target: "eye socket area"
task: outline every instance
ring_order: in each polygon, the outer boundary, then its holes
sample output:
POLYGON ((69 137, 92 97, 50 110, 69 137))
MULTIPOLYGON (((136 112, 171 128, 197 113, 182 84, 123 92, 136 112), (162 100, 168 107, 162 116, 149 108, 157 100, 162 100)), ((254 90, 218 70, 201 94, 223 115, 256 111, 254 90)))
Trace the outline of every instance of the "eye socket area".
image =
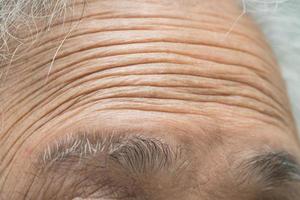
MULTIPOLYGON (((189 163, 184 154, 182 149, 178 146, 173 146, 158 138, 151 138, 141 135, 134 135, 130 136, 126 135, 113 134, 104 136, 100 134, 84 134, 78 133, 75 137, 60 143, 54 143, 48 147, 35 164, 39 178, 37 179, 44 179, 49 187, 44 195, 46 199, 55 193, 58 199, 62 196, 67 199, 76 198, 93 198, 97 199, 101 198, 114 199, 144 199, 145 193, 153 193, 145 191, 154 191, 157 186, 155 183, 159 183, 162 191, 179 190, 170 186, 170 182, 186 181, 184 171, 188 167, 189 163)), ((181 188, 187 185, 182 186, 179 184, 181 188)))
MULTIPOLYGON (((128 136, 120 135, 111 135, 109 139, 105 136, 92 136, 84 134, 76 137, 72 140, 50 147, 49 153, 42 155, 40 160, 41 162, 39 176, 45 177, 44 185, 49 189, 44 195, 45 199, 50 198, 54 195, 56 199, 62 198, 67 199, 77 198, 96 199, 150 199, 159 194, 169 197, 175 194, 179 194, 189 190, 198 181, 195 177, 198 172, 192 167, 193 162, 185 155, 193 152, 184 151, 184 147, 179 148, 174 148, 165 141, 155 138, 151 138, 141 135, 128 136), (176 187, 173 186, 170 182, 175 183, 176 187)), ((274 199, 289 200, 296 196, 299 183, 300 168, 296 159, 288 153, 284 151, 270 151, 266 152, 258 152, 248 157, 237 156, 234 162, 240 164, 230 169, 232 173, 236 175, 236 188, 230 188, 244 194, 248 197, 256 195, 256 199, 264 200, 267 199, 274 199)), ((221 193, 225 190, 221 188, 215 188, 215 193, 221 193)), ((203 185, 197 188, 199 195, 203 188, 207 186, 203 185)), ((200 164, 196 168, 201 168, 200 164)), ((205 194, 208 196, 214 194, 205 194)))
POLYGON ((240 180, 243 180, 239 183, 242 185, 253 187, 256 194, 256 199, 261 200, 293 200, 297 199, 300 195, 299 187, 300 185, 300 165, 298 160, 293 156, 289 153, 285 151, 269 151, 254 155, 242 161, 239 167, 240 168, 235 171, 239 171, 240 180))

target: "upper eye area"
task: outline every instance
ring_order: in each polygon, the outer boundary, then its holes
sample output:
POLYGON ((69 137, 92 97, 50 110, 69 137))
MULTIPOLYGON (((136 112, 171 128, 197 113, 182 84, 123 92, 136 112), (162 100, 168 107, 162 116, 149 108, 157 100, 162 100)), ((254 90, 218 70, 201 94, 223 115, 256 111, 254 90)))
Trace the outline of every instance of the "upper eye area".
MULTIPOLYGON (((174 1, 122 0, 78 1, 61 6, 62 1, 53 1, 31 9, 29 3, 12 28, 21 39, 5 45, 10 47, 12 58, 0 63, 0 79, 4 77, 0 90, 0 116, 2 120, 0 134, 0 198, 9 199, 71 199, 76 197, 89 198, 165 199, 255 199, 259 193, 264 198, 286 198, 281 194, 293 194, 297 185, 299 144, 285 89, 277 63, 259 29, 247 15, 240 17, 243 10, 231 1, 174 1), (51 21, 46 23, 48 17, 36 17, 31 30, 31 23, 22 23, 21 19, 31 17, 45 9, 51 12, 51 8, 65 10, 64 17, 59 11, 49 17, 51 21), (79 130, 94 137, 81 135, 79 130)), ((13 0, 9 5, 16 5, 13 0)))

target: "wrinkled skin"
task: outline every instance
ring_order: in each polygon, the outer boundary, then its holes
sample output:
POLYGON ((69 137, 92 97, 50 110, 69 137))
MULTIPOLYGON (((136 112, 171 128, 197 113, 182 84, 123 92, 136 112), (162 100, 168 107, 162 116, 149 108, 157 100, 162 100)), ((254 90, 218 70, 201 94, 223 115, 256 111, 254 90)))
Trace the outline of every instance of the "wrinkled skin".
MULTIPOLYGON (((135 1, 102 0, 104 1, 90 1, 85 5, 79 2, 67 16, 64 23, 58 19, 50 30, 39 36, 34 46, 23 52, 24 56, 11 64, 9 72, 6 77, 1 95, 3 100, 2 111, 3 122, 0 137, 0 183, 3 199, 21 199, 32 180, 32 161, 45 145, 54 139, 78 129, 87 128, 99 131, 125 131, 163 138, 171 144, 183 143, 189 146, 194 163, 191 167, 196 181, 206 180, 201 191, 226 190, 234 184, 234 178, 225 173, 231 167, 230 158, 235 157, 239 158, 247 152, 261 151, 265 149, 284 150, 296 157, 300 157, 300 150, 295 127, 284 85, 276 60, 259 29, 249 16, 244 16, 235 22, 241 11, 236 2, 229 0, 224 1, 214 0, 200 2, 192 1, 145 0, 135 1), (53 57, 63 38, 71 30, 55 58, 55 62, 51 65, 53 57)), ((156 199, 184 199, 219 199, 210 197, 208 193, 190 189, 175 191, 176 195, 166 192, 166 196, 157 196, 156 199)), ((232 191, 226 193, 226 199, 243 199, 240 194, 232 191)), ((39 188, 30 188, 31 193, 38 193, 39 188)))

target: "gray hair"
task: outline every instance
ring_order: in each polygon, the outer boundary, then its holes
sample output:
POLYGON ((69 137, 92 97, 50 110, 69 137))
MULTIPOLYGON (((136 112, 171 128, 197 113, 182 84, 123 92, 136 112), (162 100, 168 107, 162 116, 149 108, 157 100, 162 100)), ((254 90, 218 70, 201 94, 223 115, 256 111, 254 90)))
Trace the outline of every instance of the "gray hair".
MULTIPOLYGON (((68 7, 67 5, 72 1, 70 0, 0 0, 0 62, 7 59, 12 57, 16 48, 24 42, 22 39, 22 35, 18 35, 18 33, 21 34, 25 32, 33 33, 37 32, 34 30, 36 21, 41 21, 50 27, 53 19, 58 16, 62 15, 68 7), (11 44, 15 44, 12 47, 11 44)), ((282 3, 289 1, 290 0, 236 0, 241 2, 241 4, 244 9, 242 15, 247 12, 268 11, 278 7, 282 3)))
MULTIPOLYGON (((296 52, 300 52, 300 0, 238 0, 241 4, 243 10, 241 14, 234 23, 238 23, 238 20, 246 13, 252 14, 267 37, 277 57, 285 78, 288 82, 289 93, 293 94, 292 98, 292 102, 299 128, 300 126, 300 105, 297 103, 300 98, 300 93, 297 87, 300 83, 299 77, 300 71, 300 59, 296 52), (291 38, 293 41, 291 44, 291 38)), ((41 21, 50 28, 54 18, 61 16, 69 9, 68 4, 73 0, 0 0, 0 64, 4 61, 11 61, 15 54, 17 49, 24 43, 22 36, 17 34, 27 32, 36 33, 35 28, 36 21, 41 21)))
POLYGON ((22 45, 23 41, 21 36, 16 33, 23 32, 35 32, 34 27, 35 21, 42 21, 50 27, 52 21, 55 17, 63 14, 67 8, 67 4, 70 0, 0 0, 0 62, 7 59, 11 57, 17 46, 22 45), (14 47, 9 46, 13 43, 14 47))

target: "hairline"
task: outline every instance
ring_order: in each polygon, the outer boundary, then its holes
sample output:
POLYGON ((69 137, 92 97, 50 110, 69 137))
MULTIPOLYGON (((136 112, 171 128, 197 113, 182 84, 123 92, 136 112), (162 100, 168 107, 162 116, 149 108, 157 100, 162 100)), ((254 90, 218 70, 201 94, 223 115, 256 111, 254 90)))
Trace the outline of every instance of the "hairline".
MULTIPOLYGON (((19 45, 22 45, 22 39, 15 34, 18 30, 14 29, 11 31, 11 27, 18 27, 18 25, 23 24, 29 25, 29 28, 34 28, 33 25, 37 19, 38 20, 43 19, 43 23, 51 28, 51 23, 54 18, 58 17, 63 15, 67 8, 71 0, 22 0, 10 1, 0 0, 0 63, 7 60, 13 59, 14 54, 19 45), (12 50, 9 44, 11 39, 15 43, 19 43, 12 50)), ((262 11, 266 13, 273 10, 280 4, 286 1, 273 0, 275 1, 264 0, 263 2, 259 2, 251 0, 236 0, 240 5, 243 10, 241 14, 251 13, 255 15, 261 13, 262 11), (266 9, 266 5, 270 7, 266 9)), ((88 1, 86 0, 82 0, 83 2, 88 1)))

